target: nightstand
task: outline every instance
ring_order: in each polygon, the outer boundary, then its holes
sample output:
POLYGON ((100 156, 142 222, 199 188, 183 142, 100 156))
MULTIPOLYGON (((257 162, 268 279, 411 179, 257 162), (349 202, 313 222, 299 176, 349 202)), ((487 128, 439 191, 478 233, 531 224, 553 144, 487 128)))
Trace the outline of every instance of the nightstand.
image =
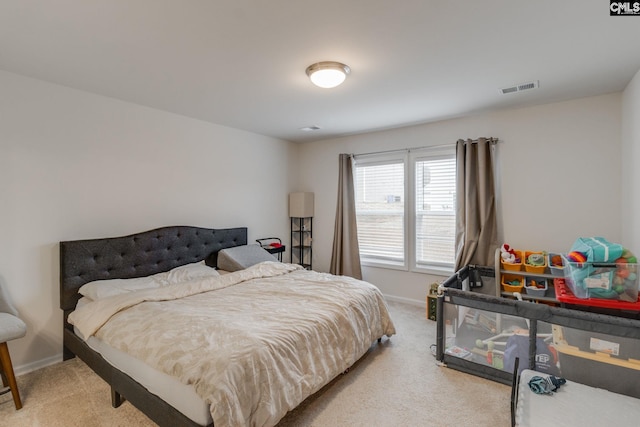
POLYGON ((282 261, 282 255, 286 248, 281 242, 281 239, 274 237, 268 238, 256 239, 260 246, 268 252, 276 256, 279 261, 282 261))

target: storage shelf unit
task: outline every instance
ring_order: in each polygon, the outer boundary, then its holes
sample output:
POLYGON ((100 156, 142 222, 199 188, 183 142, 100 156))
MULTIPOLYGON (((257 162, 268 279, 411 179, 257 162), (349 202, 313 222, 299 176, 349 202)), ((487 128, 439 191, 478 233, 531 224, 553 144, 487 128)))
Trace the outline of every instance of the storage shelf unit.
POLYGON ((548 288, 546 292, 545 296, 536 296, 527 294, 524 288, 520 294, 523 300, 536 301, 558 304, 561 304, 555 297, 555 292, 553 284, 553 279, 558 278, 552 274, 544 273, 536 273, 528 272, 524 270, 516 271, 502 269, 500 249, 498 248, 495 253, 496 296, 508 297, 513 298, 515 293, 511 292, 507 292, 502 289, 502 275, 506 274, 510 275, 521 276, 525 280, 529 278, 546 279, 548 288))
POLYGON ((297 217, 291 217, 291 241, 290 262, 301 265, 306 269, 311 270, 312 268, 312 218, 310 217, 303 218, 297 217))

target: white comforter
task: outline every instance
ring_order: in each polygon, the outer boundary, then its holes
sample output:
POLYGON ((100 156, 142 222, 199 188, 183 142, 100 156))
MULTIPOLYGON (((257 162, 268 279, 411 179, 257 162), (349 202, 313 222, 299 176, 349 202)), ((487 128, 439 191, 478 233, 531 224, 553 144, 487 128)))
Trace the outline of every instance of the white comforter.
POLYGON ((265 262, 241 271, 216 277, 195 280, 154 290, 146 290, 94 301, 76 310, 68 319, 87 338, 92 335, 195 388, 196 392, 209 404, 215 426, 274 426, 284 415, 358 360, 378 337, 395 334, 395 330, 380 291, 371 284, 344 276, 336 276, 304 270, 292 264, 265 262))

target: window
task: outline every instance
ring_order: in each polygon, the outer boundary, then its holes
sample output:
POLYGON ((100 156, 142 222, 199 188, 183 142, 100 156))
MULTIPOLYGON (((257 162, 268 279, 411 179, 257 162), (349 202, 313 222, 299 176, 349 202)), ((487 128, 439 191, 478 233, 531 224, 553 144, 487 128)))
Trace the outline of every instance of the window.
POLYGON ((419 268, 440 267, 449 268, 453 267, 455 255, 455 227, 456 223, 455 210, 456 171, 455 160, 454 156, 446 157, 440 157, 426 158, 422 157, 414 161, 416 179, 414 192, 415 196, 415 265, 419 268))
POLYGON ((355 177, 356 208, 359 246, 361 259, 392 265, 405 266, 405 163, 403 159, 391 159, 384 162, 362 163, 356 162, 355 177))
POLYGON ((357 225, 361 259, 363 264, 415 270, 452 270, 455 259, 455 153, 453 147, 446 150, 413 150, 409 153, 389 155, 362 155, 356 157, 355 182, 357 225))

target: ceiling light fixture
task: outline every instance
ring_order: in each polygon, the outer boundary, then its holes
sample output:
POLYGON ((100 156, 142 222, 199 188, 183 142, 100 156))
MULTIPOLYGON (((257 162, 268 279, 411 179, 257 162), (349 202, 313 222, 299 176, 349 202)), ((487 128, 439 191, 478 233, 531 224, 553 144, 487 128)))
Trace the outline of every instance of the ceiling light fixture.
POLYGON ((325 61, 323 62, 319 62, 311 65, 306 69, 306 73, 314 84, 322 88, 332 88, 341 84, 346 78, 346 77, 350 72, 350 67, 342 63, 330 61, 325 61))
POLYGON ((308 126, 300 128, 300 130, 307 132, 309 132, 316 131, 321 129, 320 127, 316 125, 311 125, 313 126, 308 126))

